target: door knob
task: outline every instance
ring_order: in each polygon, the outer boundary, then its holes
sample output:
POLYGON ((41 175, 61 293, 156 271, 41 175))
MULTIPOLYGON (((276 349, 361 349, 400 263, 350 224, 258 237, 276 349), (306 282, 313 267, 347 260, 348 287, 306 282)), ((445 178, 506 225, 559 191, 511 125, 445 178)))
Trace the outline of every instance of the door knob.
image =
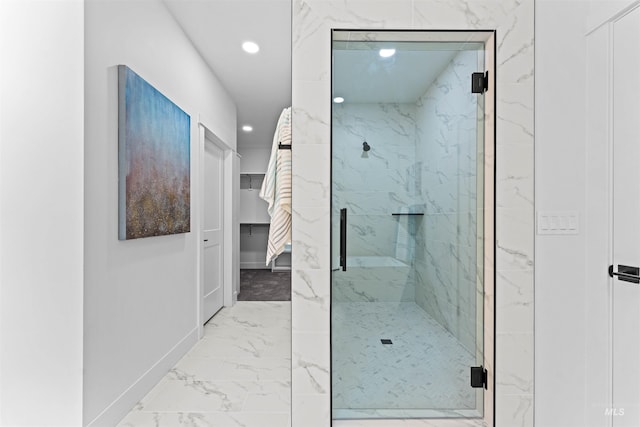
POLYGON ((614 272, 614 266, 610 264, 608 271, 610 277, 617 276, 619 280, 633 283, 640 284, 640 268, 631 266, 622 265, 618 265, 618 272, 614 272))

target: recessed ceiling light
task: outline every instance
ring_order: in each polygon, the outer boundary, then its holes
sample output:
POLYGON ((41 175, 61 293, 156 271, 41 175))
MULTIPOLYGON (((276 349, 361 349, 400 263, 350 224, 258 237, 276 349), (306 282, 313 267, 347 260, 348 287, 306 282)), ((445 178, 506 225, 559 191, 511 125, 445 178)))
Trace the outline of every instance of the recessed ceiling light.
POLYGON ((334 103, 342 103, 344 102, 344 98, 338 96, 333 99, 334 103))
POLYGON ((258 45, 255 42, 247 41, 242 44, 242 49, 248 53, 253 54, 257 53, 260 49, 258 45))
POLYGON ((380 57, 387 58, 388 58, 394 55, 396 51, 395 49, 391 48, 386 48, 384 49, 380 49, 379 52, 380 57))
POLYGON ((253 129, 253 127, 249 125, 243 125, 242 128, 243 131, 246 132, 251 132, 253 129))

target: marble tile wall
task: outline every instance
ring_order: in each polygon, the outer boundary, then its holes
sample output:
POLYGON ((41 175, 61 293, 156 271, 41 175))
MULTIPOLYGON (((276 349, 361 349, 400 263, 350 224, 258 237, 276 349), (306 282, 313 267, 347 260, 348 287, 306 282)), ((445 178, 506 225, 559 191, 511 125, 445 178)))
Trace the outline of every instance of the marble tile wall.
MULTIPOLYGON (((415 301, 415 276, 412 271, 413 251, 415 244, 415 231, 400 217, 391 215, 395 212, 406 211, 416 202, 415 170, 416 105, 412 104, 383 103, 371 104, 344 104, 333 106, 333 151, 332 170, 334 186, 333 191, 332 216, 339 219, 339 208, 346 208, 348 213, 347 229, 348 243, 348 257, 376 257, 382 260, 386 257, 399 258, 408 265, 401 267, 385 267, 376 264, 375 270, 350 265, 346 272, 335 275, 332 301, 415 301), (371 150, 364 152, 362 145, 366 140, 371 150)), ((333 221, 333 254, 339 254, 339 221, 333 221)), ((334 255, 334 269, 338 266, 334 255)))
POLYGON ((345 271, 335 275, 331 296, 331 303, 342 302, 415 302, 415 277, 414 270, 411 266, 367 267, 357 267, 351 266, 345 271))
POLYGON ((332 196, 334 208, 346 207, 349 215, 349 255, 393 256, 395 247, 389 242, 395 242, 396 228, 391 213, 413 204, 416 196, 409 181, 414 179, 410 174, 415 163, 415 104, 343 104, 334 106, 333 119, 333 178, 336 183, 332 196), (369 152, 363 152, 362 141, 367 141, 371 148, 369 152))
POLYGON ((460 51, 429 88, 417 101, 416 118, 416 159, 422 163, 420 196, 425 202, 424 224, 418 237, 418 248, 423 252, 416 259, 417 279, 416 292, 416 302, 453 335, 470 351, 474 351, 476 343, 476 185, 478 95, 470 93, 469 80, 471 73, 478 71, 478 51, 460 51))
MULTIPOLYGON (((533 427, 533 312, 533 199, 533 152, 534 0, 293 0, 292 102, 293 106, 293 241, 292 310, 292 427, 327 427, 331 425, 330 354, 330 122, 331 28, 410 29, 497 29, 496 166, 496 334, 496 427, 533 427)), ((434 425, 427 421, 406 421, 403 426, 434 425)))

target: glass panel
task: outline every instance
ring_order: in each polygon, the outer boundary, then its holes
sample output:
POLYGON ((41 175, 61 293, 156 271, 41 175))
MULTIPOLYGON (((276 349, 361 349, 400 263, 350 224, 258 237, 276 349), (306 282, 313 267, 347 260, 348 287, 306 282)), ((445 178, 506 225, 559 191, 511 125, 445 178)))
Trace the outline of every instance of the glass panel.
POLYGON ((482 34, 410 32, 368 32, 334 31, 332 82, 332 283, 331 293, 332 387, 333 418, 457 418, 483 417, 483 389, 470 388, 470 367, 483 365, 483 245, 484 95, 471 93, 471 73, 485 71, 482 34), (346 253, 342 253, 347 269, 341 267, 341 210, 346 210, 346 253))

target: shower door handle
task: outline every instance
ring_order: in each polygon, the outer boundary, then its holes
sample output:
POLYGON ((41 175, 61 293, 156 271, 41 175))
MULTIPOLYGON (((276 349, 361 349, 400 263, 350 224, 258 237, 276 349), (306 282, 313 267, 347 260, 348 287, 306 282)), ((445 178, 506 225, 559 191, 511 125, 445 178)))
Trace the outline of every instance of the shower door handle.
POLYGON ((342 271, 346 271, 347 267, 347 209, 343 207, 340 211, 340 267, 342 267, 342 271))

